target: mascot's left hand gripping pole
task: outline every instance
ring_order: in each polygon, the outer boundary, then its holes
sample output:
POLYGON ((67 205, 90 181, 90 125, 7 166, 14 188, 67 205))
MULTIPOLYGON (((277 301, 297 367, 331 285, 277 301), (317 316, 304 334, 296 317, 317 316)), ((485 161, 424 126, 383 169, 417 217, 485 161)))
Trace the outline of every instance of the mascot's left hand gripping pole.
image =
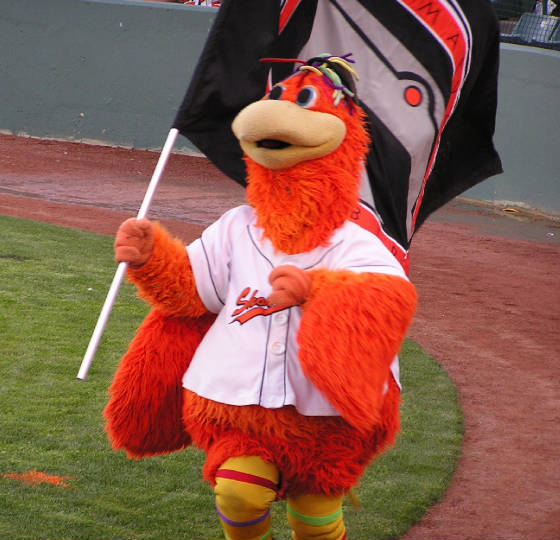
MULTIPOLYGON (((117 296, 127 268, 127 262, 121 262, 118 266, 91 338, 77 375, 78 379, 85 380, 106 325, 108 319, 117 296)), ((178 134, 178 129, 172 128, 169 133, 159 158, 141 206, 137 215, 137 220, 146 217, 149 208, 154 194, 178 134)))

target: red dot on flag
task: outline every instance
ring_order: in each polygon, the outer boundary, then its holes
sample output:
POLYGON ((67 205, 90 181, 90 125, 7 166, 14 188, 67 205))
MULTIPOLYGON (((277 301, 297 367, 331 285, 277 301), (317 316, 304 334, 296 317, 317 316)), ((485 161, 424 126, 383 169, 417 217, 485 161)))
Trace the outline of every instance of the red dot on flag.
POLYGON ((420 89, 416 86, 408 86, 405 90, 404 97, 407 103, 411 106, 416 107, 420 105, 422 101, 422 93, 420 89))

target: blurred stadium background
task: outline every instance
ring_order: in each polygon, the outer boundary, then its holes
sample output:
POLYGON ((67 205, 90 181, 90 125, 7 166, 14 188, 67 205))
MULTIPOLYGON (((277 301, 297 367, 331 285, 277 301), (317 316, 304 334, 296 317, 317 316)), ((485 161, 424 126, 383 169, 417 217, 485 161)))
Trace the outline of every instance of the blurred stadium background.
POLYGON ((553 49, 560 50, 560 1, 546 0, 492 0, 500 22, 500 31, 504 42, 523 44, 553 49))

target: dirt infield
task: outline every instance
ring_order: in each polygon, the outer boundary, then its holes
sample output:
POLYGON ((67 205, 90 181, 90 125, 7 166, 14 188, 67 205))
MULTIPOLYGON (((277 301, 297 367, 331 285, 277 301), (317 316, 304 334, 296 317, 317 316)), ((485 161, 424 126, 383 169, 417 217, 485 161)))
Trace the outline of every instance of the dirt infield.
MULTIPOLYGON (((407 535, 406 539, 508 539, 560 540, 560 365, 558 361, 560 350, 560 224, 455 202, 434 215, 416 235, 411 252, 411 278, 420 293, 419 308, 409 334, 447 370, 457 386, 465 416, 466 436, 459 466, 448 492, 407 535)), ((149 152, 0 136, 0 214, 24 217, 112 235, 123 218, 136 214, 158 156, 149 152)), ((223 212, 243 200, 243 190, 220 174, 202 158, 172 155, 150 213, 187 242, 223 212)))

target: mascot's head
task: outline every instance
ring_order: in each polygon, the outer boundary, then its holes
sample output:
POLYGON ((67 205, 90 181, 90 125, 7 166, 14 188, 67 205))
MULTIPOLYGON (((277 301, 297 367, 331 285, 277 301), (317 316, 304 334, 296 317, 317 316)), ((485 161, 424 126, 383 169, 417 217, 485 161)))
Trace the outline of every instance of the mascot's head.
POLYGON ((232 128, 244 152, 248 175, 247 199, 257 214, 258 224, 277 249, 289 253, 299 253, 326 244, 333 231, 343 224, 357 204, 362 169, 369 142, 363 111, 356 105, 354 80, 357 76, 348 57, 322 55, 302 64, 294 74, 274 86, 263 99, 244 108, 233 121, 232 128))

